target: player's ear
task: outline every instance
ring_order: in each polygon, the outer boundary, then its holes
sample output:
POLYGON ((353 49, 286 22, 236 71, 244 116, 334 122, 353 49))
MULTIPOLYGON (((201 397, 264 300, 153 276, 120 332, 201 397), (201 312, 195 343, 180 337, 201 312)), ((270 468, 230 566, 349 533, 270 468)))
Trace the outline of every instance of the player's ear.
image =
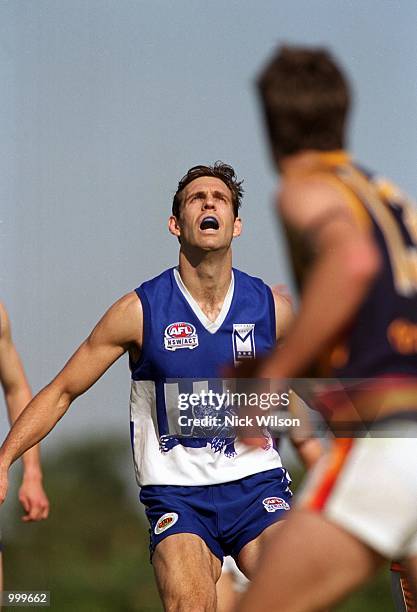
POLYGON ((234 221, 233 237, 235 238, 236 237, 240 236, 240 235, 242 231, 242 222, 240 218, 241 217, 236 217, 234 221))
POLYGON ((171 215, 169 218, 168 224, 168 228, 171 234, 179 238, 180 234, 181 233, 179 224, 177 219, 175 216, 171 215))

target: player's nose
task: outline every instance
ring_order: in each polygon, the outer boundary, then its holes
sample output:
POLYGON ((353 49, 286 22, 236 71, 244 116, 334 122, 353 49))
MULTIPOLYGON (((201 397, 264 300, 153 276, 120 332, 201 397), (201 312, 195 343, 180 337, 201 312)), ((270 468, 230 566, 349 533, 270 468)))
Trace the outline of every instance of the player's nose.
POLYGON ((211 195, 208 195, 205 199, 203 203, 203 210, 212 209, 213 209, 216 207, 215 200, 211 195))

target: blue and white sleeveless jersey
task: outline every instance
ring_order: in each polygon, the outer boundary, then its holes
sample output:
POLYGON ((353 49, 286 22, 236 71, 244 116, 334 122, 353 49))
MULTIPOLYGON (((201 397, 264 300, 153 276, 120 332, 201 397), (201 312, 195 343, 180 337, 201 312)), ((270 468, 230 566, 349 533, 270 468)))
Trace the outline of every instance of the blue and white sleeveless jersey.
MULTIPOLYGON (((215 322, 209 320, 184 285, 177 269, 172 268, 137 288, 136 292, 142 303, 144 321, 142 353, 138 361, 130 364, 132 379, 130 405, 132 442, 137 480, 140 486, 157 485, 197 486, 229 482, 260 472, 281 467, 281 460, 270 439, 266 438, 265 449, 248 447, 236 439, 234 432, 217 429, 211 425, 195 427, 196 417, 207 416, 207 406, 195 405, 180 406, 178 400, 180 394, 199 394, 210 391, 224 393, 227 382, 219 379, 222 366, 261 355, 275 345, 275 313, 272 291, 260 280, 234 269, 231 283, 221 311, 215 322)), ((217 414, 224 414, 229 409, 226 404, 216 408, 217 414)))

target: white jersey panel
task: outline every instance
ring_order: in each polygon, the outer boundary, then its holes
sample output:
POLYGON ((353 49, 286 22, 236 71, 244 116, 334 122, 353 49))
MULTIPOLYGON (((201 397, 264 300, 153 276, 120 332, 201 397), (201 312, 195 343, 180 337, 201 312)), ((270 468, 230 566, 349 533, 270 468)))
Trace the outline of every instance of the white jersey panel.
POLYGON ((178 444, 167 452, 162 451, 158 436, 155 383, 151 381, 131 381, 130 413, 133 426, 133 447, 136 476, 139 485, 163 485, 196 486, 216 484, 237 480, 256 473, 282 467, 279 455, 271 444, 269 449, 251 448, 236 439, 234 442, 234 449, 236 454, 233 458, 220 451, 213 452, 208 439, 207 446, 200 448, 192 448, 178 444))

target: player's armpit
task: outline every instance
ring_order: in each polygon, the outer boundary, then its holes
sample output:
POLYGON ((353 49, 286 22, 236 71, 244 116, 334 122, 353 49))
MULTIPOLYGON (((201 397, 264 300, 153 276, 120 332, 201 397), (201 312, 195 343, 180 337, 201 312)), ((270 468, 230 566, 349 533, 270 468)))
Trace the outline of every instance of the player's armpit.
POLYGON ((290 328, 295 316, 292 300, 287 288, 285 285, 278 285, 271 288, 274 300, 275 310, 276 332, 276 339, 279 344, 283 341, 290 328))

